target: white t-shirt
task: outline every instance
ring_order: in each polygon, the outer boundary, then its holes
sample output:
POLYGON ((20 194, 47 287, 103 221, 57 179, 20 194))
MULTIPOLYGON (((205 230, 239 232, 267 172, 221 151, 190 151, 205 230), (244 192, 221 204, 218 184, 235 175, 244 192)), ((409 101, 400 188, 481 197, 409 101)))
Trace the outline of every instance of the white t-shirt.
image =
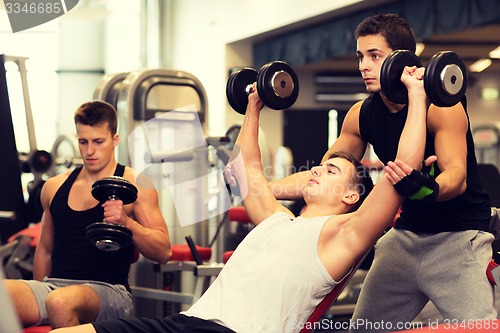
POLYGON ((288 214, 280 212, 269 217, 253 229, 239 245, 217 278, 199 300, 183 314, 217 322, 239 333, 258 333, 298 332, 315 308, 337 283, 330 277, 318 255, 318 244, 319 236, 324 224, 330 216, 311 218, 293 218, 288 214))

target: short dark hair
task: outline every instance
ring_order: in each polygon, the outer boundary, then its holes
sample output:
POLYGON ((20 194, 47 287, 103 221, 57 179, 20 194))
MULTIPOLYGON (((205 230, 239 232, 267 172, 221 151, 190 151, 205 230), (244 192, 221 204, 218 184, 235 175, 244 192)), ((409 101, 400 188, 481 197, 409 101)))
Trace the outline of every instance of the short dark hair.
POLYGON ((408 50, 415 53, 416 49, 416 37, 414 31, 408 23, 400 16, 396 14, 378 14, 366 18, 359 24, 355 32, 356 39, 370 35, 381 34, 386 40, 389 47, 393 50, 408 50))
POLYGON ((75 111, 74 118, 75 125, 80 124, 91 126, 101 125, 99 124, 107 123, 112 136, 114 136, 117 132, 117 113, 115 108, 110 104, 106 102, 97 100, 84 103, 75 111))
POLYGON ((336 158, 341 158, 346 160, 350 162, 354 167, 356 171, 354 175, 350 185, 353 186, 356 191, 360 196, 360 199, 350 208, 349 212, 356 211, 361 205, 373 188, 373 181, 371 177, 367 168, 357 159, 351 154, 343 151, 333 152, 329 157, 329 159, 336 158))

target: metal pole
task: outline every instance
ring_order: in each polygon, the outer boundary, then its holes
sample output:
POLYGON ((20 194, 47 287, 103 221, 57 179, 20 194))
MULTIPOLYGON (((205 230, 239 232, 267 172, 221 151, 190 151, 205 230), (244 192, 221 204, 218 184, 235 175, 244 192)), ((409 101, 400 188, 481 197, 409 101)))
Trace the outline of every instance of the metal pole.
POLYGON ((27 75, 27 71, 26 67, 25 62, 28 58, 27 57, 11 56, 5 55, 5 61, 11 61, 17 64, 20 75, 23 93, 26 116, 26 119, 30 149, 30 153, 37 150, 36 136, 30 99, 28 86, 27 75))

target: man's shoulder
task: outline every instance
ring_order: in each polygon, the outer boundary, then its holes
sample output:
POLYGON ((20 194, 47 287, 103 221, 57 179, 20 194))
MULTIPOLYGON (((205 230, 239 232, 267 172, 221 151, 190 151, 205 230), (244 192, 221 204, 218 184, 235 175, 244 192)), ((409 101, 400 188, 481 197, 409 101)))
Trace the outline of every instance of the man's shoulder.
POLYGON ((72 171, 72 170, 66 172, 52 177, 48 179, 47 180, 44 185, 45 190, 55 193, 69 177, 72 171))
POLYGON ((351 110, 355 110, 359 112, 360 109, 367 99, 363 99, 365 100, 361 100, 352 105, 353 106, 349 109, 351 110))
POLYGON ((157 191, 157 184, 144 172, 139 172, 134 169, 130 167, 126 166, 124 172, 123 177, 142 190, 150 190, 157 191))

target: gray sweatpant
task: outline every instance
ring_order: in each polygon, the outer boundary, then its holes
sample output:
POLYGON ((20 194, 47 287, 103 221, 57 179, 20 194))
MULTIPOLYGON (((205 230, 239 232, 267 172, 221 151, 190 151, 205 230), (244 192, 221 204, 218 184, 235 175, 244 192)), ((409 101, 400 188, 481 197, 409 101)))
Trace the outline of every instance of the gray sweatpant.
POLYGON ((373 263, 365 279, 352 319, 350 332, 383 332, 400 330, 417 316, 430 299, 444 318, 452 320, 494 319, 497 315, 494 305, 494 291, 486 276, 486 270, 492 255, 492 242, 494 238, 490 233, 474 230, 458 232, 444 232, 436 234, 418 234, 404 230, 398 230, 393 228, 379 240, 375 248, 375 255, 373 263))

